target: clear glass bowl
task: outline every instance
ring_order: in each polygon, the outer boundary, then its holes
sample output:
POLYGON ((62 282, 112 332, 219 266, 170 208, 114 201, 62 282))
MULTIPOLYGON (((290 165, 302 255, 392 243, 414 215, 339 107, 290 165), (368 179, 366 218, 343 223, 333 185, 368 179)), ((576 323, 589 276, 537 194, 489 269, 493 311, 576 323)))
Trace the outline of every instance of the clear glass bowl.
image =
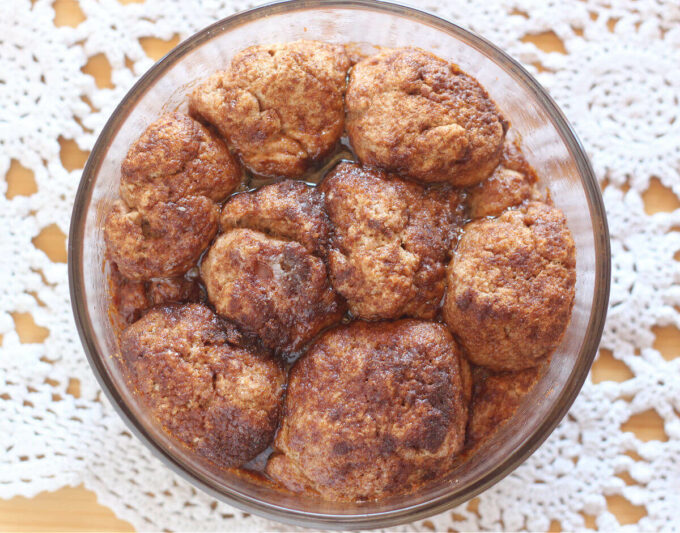
POLYGON ((188 38, 149 70, 128 93, 105 126, 86 165, 76 197, 69 239, 69 279, 75 318, 88 359, 105 393, 135 435, 172 469, 209 494, 246 511, 298 525, 348 529, 384 527, 419 519, 445 510, 470 499, 511 472, 543 442, 565 414, 581 388, 597 350, 605 316, 609 293, 610 257, 608 230, 599 188, 584 150, 559 109, 539 84, 515 61, 484 39, 449 22, 412 8, 366 0, 334 1, 308 0, 265 5, 224 19, 188 38), (366 43, 389 47, 415 45, 457 63, 484 85, 521 137, 525 154, 551 192, 556 205, 564 211, 577 246, 577 278, 575 303, 570 324, 544 378, 524 400, 513 421, 500 429, 475 455, 445 478, 409 495, 361 504, 337 504, 286 494, 242 476, 215 473, 168 438, 132 396, 112 356, 117 346, 108 315, 107 281, 103 269, 104 256, 103 219, 118 193, 120 163, 132 141, 162 112, 186 107, 185 95, 198 80, 228 65, 235 52, 253 44, 290 41, 303 38, 339 43, 366 43))

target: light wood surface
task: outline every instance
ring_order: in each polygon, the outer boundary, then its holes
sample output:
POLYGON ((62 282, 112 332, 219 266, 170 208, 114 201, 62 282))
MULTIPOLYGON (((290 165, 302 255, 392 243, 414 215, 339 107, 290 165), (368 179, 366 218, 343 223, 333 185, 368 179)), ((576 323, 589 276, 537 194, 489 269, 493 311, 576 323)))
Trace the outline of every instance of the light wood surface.
MULTIPOLYGON (((64 488, 52 493, 43 493, 31 499, 17 497, 10 500, 0 500, 0 531, 133 531, 131 524, 117 518, 111 510, 99 504, 94 493, 80 486, 73 488, 64 488)), ((632 417, 622 428, 633 432, 642 440, 667 440, 660 417, 652 411, 632 417)), ((66 262, 65 234, 54 224, 42 231, 33 241, 34 245, 44 251, 53 261, 66 262)), ((592 378, 596 383, 607 380, 622 381, 633 376, 625 364, 613 358, 610 352, 604 351, 592 369, 592 378)), ((644 197, 646 212, 669 211, 680 207, 680 201, 655 178, 644 197)), ((7 176, 9 198, 19 195, 30 195, 36 191, 36 185, 31 171, 13 161, 7 176)), ((680 331, 674 327, 657 327, 655 347, 668 359, 680 356, 680 331)), ((635 506, 620 496, 606 497, 609 507, 622 524, 635 523, 645 514, 644 507, 635 506)), ((48 333, 46 329, 36 325, 29 313, 14 314, 15 324, 22 342, 42 342, 48 333)), ((76 0, 55 0, 56 25, 77 26, 85 17, 76 0)), ((82 168, 89 154, 80 150, 73 140, 60 138, 62 164, 69 170, 82 168)), ((93 76, 99 87, 110 86, 110 65, 103 54, 92 58, 82 70, 93 76)), ((179 43, 176 35, 169 41, 152 38, 141 39, 141 44, 148 56, 157 60, 179 43)), ((544 50, 565 53, 564 45, 554 33, 548 32, 527 36, 522 40, 531 41, 544 50)), ((553 521, 549 531, 560 531, 560 524, 553 521)), ((587 525, 594 527, 594 518, 584 515, 587 525)), ((72 388, 77 394, 78 383, 73 379, 72 388)), ((628 476, 621 477, 631 485, 634 481, 628 476)), ((141 0, 119 0, 123 4, 141 0)), ((470 504, 471 510, 477 504, 474 500, 470 504)))

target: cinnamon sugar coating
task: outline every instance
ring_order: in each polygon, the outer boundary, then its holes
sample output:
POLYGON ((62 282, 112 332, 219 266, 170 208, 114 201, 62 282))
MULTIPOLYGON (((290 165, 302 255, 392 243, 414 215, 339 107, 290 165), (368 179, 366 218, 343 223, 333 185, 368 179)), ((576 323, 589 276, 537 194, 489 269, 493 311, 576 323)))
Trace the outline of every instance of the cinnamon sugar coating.
POLYGON ((264 176, 298 178, 313 164, 324 158, 335 146, 344 130, 344 116, 343 99, 349 60, 342 46, 313 41, 302 40, 288 43, 252 46, 237 53, 227 70, 213 74, 190 94, 190 108, 192 113, 213 124, 228 141, 246 167, 257 174, 264 176))
POLYGON ((445 267, 462 221, 462 201, 460 193, 449 186, 427 187, 351 163, 341 163, 323 182, 321 188, 325 195, 326 209, 333 227, 329 257, 332 286, 346 298, 350 309, 355 316, 366 319, 397 318, 404 315, 422 318, 434 318, 445 289, 445 267))
POLYGON ((505 372, 497 374, 490 374, 482 369, 473 373, 474 377, 474 382, 467 429, 466 445, 472 447, 491 436, 507 421, 515 414, 524 396, 529 393, 538 381, 541 374, 541 369, 536 367, 516 372, 505 372))
POLYGON ((534 170, 527 162, 517 145, 506 141, 501 162, 489 178, 468 190, 468 202, 469 214, 472 219, 499 215, 508 208, 517 206, 528 201, 536 201, 542 198, 537 186, 537 177, 534 170))
POLYGON ((206 306, 199 304, 186 304, 155 308, 124 330, 121 336, 121 358, 129 373, 130 382, 150 412, 167 433, 184 445, 220 467, 237 466, 251 459, 266 448, 273 439, 280 413, 285 381, 284 370, 272 358, 238 342, 239 337, 206 306))
POLYGON ((561 210, 546 204, 534 202, 528 204, 525 209, 509 210, 496 219, 483 219, 466 225, 448 272, 448 285, 443 311, 446 323, 465 349, 469 360, 474 364, 498 371, 527 369, 539 364, 560 344, 570 318, 575 292, 575 246, 561 210))
POLYGON ((300 243, 278 239, 250 229, 233 229, 221 234, 210 249, 202 262, 201 272, 207 291, 209 299, 219 314, 235 322, 245 330, 258 336, 265 346, 288 353, 297 351, 323 328, 341 320, 345 310, 344 304, 330 285, 323 260, 311 254, 300 243))
POLYGON ((464 441, 467 413, 460 370, 460 350, 444 326, 430 322, 408 319, 394 322, 365 323, 360 321, 325 332, 296 363, 290 372, 284 417, 273 447, 283 455, 272 456, 266 472, 293 491, 313 490, 326 499, 350 501, 371 500, 412 491, 424 483, 448 472, 464 441))
POLYGON ((115 201, 104 223, 104 230, 108 253, 126 278, 138 281, 159 277, 166 278, 183 274, 195 264, 216 233, 219 209, 217 204, 237 188, 242 178, 240 169, 223 142, 202 125, 184 114, 165 114, 150 125, 131 147, 121 166, 120 200, 115 201))
POLYGON ((428 52, 415 48, 401 48, 384 50, 359 62, 352 67, 346 95, 347 129, 352 146, 363 164, 375 166, 424 182, 448 182, 456 186, 470 186, 487 178, 500 161, 507 124, 486 91, 479 83, 456 66, 428 52))
POLYGON ((224 231, 235 228, 250 228, 278 238, 297 241, 310 253, 322 257, 326 257, 330 228, 328 218, 325 212, 323 196, 317 188, 296 180, 286 180, 267 185, 253 192, 239 194, 232 197, 223 208, 221 216, 221 226, 224 231))

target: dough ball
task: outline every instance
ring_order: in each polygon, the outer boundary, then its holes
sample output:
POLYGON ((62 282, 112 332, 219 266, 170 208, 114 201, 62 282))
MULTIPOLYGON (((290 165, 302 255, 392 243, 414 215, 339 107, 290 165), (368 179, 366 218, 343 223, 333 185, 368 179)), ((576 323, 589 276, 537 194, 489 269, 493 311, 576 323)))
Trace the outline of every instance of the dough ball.
POLYGON ((460 350, 443 324, 408 319, 394 322, 367 323, 359 321, 325 332, 295 364, 290 373, 283 419, 274 446, 282 455, 272 455, 266 472, 292 491, 313 490, 326 499, 352 501, 371 500, 414 491, 424 483, 447 473, 463 445, 467 415, 460 369, 460 350))
POLYGON ((122 360, 128 369, 130 382, 153 416, 167 433, 190 449, 221 467, 239 466, 265 450, 274 437, 280 414, 285 382, 285 373, 276 361, 248 347, 235 345, 227 327, 206 305, 188 304, 155 308, 123 331, 120 341, 122 360))
POLYGON ((233 229, 220 235, 203 259, 201 271, 209 299, 219 314, 233 321, 245 330, 258 336, 265 346, 287 353, 298 351, 322 329, 340 320, 345 312, 345 305, 330 286, 323 260, 311 254, 299 243, 278 239, 250 229, 233 229))
POLYGON ((352 69, 346 94, 347 129, 352 146, 363 164, 375 166, 425 182, 448 182, 456 186, 470 186, 487 178, 499 163, 507 124, 485 90, 476 80, 460 70, 457 66, 423 50, 413 48, 385 49, 359 62, 352 69))
POLYGON ((515 414, 523 398, 534 386, 538 382, 541 372, 539 367, 516 372, 506 372, 498 374, 490 374, 482 369, 473 373, 474 381, 467 432, 466 445, 472 447, 491 436, 508 420, 515 414))
POLYGON ((218 229, 219 208, 213 201, 203 196, 188 196, 173 202, 160 202, 141 210, 131 209, 119 200, 115 202, 104 223, 104 235, 109 256, 117 265, 122 275, 131 280, 147 280, 158 277, 165 278, 182 275, 195 265, 203 251, 207 248, 218 229))
POLYGON ((329 222, 324 210, 324 201, 322 195, 317 188, 296 180, 286 180, 268 185, 253 192, 239 194, 232 197, 224 206, 221 217, 222 230, 237 228, 250 228, 274 237, 296 241, 305 247, 307 251, 320 257, 325 257, 327 252, 329 229, 329 222))
POLYGON ((542 199, 537 186, 537 177, 533 169, 526 160, 516 144, 506 142, 501 163, 494 171, 491 176, 468 191, 468 204, 470 217, 474 219, 478 218, 498 216, 508 208, 518 206, 525 202, 542 199))
POLYGON ((443 310, 446 323, 465 349, 470 362, 497 371, 520 370, 536 366, 555 350, 561 341, 569 321, 575 293, 575 246, 564 216, 560 210, 547 204, 533 202, 524 209, 507 211, 495 219, 485 219, 468 223, 449 267, 447 292, 443 310))
POLYGON ((342 163, 322 182, 326 209, 333 226, 329 262, 333 287, 347 299, 350 310, 355 316, 367 319, 397 318, 404 315, 422 318, 433 318, 436 313, 444 293, 446 264, 450 256, 449 252, 462 222, 462 203, 459 193, 449 186, 427 188, 387 174, 348 163, 342 163))
POLYGON ((121 166, 121 198, 131 207, 150 206, 157 202, 173 202, 188 196, 204 196, 216 202, 221 202, 239 186, 242 180, 242 172, 236 160, 229 152, 224 142, 191 117, 178 113, 164 114, 148 127, 140 137, 130 148, 121 166))
POLYGON ((343 99, 349 60, 342 46, 312 41, 298 41, 290 43, 252 46, 236 54, 227 70, 211 76, 190 95, 190 110, 216 127, 240 157, 245 166, 255 173, 264 176, 298 178, 312 165, 321 160, 332 151, 344 131, 344 116, 343 99))

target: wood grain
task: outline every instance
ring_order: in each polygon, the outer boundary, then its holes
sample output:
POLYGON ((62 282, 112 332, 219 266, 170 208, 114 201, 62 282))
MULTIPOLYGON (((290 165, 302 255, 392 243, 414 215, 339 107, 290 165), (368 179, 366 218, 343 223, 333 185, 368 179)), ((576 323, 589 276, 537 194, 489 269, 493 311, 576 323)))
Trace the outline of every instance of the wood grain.
MULTIPOLYGON (((17 497, 10 500, 0 500, 0 531, 133 531, 131 524, 117 518, 111 510, 99 504, 94 493, 80 486, 73 488, 64 488, 51 493, 43 493, 31 499, 17 497)), ((652 412, 633 417, 625 424, 625 429, 633 432, 643 440, 667 440, 658 416, 652 412)), ((37 191, 32 172, 14 161, 6 177, 9 186, 7 196, 29 195, 37 191)), ((679 202, 669 190, 662 187, 657 180, 644 197, 647 213, 671 210, 679 206, 679 202)), ((593 370, 593 377, 597 382, 608 380, 620 381, 630 376, 630 371, 610 354, 604 354, 593 370)), ((44 232, 34 243, 56 261, 65 261, 66 253, 63 233, 56 226, 44 232)), ((76 0, 55 0, 55 21, 58 25, 77 26, 85 17, 76 0)), ((680 356, 680 332, 674 327, 656 328, 657 339, 655 346, 668 359, 680 356)), ((636 523, 644 513, 644 508, 635 506, 620 496, 608 498, 608 506, 622 523, 636 523)), ((80 150, 72 140, 60 138, 61 158, 65 167, 71 169, 82 168, 88 154, 80 150)), ((23 342, 41 342, 46 332, 34 323, 31 316, 15 316, 17 330, 23 342)), ((154 38, 142 39, 141 43, 148 56, 157 61, 179 42, 176 35, 169 42, 154 38)), ((92 59, 83 70, 93 76, 98 86, 107 86, 110 82, 110 67, 105 57, 92 59)), ((565 53, 564 45, 552 31, 524 37, 524 41, 534 43, 543 50, 565 53)), ((560 523, 553 521, 549 531, 560 531, 560 523)), ((588 526, 595 527, 592 517, 585 516, 588 526)), ((120 0, 125 3, 138 0, 120 0)), ((633 482, 627 476, 625 482, 633 482)))
POLYGON ((8 501, 0 500, 0 531, 33 532, 45 532, 68 531, 76 532, 87 531, 118 532, 129 532, 134 530, 130 524, 117 518, 111 510, 99 504, 94 493, 81 486, 73 488, 64 488, 51 493, 42 493, 33 498, 16 497, 8 501))

